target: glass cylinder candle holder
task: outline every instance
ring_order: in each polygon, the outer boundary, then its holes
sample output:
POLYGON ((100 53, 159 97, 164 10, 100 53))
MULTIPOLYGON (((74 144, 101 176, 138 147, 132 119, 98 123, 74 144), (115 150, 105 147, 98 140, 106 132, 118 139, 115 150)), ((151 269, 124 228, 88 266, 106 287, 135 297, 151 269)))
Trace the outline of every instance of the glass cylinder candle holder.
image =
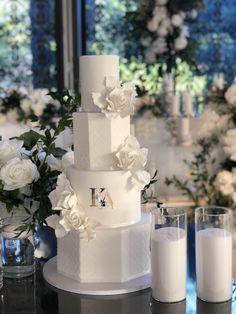
POLYGON ((168 208, 158 208, 152 211, 151 247, 151 263, 152 285, 152 294, 153 298, 161 302, 167 302, 169 303, 183 301, 186 297, 186 248, 187 226, 186 222, 187 216, 185 210, 177 208, 166 207, 168 208))
POLYGON ((225 208, 213 206, 209 206, 205 207, 200 207, 196 209, 195 214, 196 250, 196 268, 197 290, 197 295, 201 300, 214 303, 217 302, 224 302, 230 300, 232 296, 232 218, 232 210, 225 208))

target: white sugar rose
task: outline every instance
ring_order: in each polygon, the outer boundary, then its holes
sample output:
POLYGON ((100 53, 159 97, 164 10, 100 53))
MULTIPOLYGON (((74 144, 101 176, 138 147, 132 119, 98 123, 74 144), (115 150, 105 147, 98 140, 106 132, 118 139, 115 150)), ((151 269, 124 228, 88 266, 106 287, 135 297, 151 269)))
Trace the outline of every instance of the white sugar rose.
POLYGON ((175 40, 175 49, 178 50, 182 50, 186 48, 188 43, 187 39, 185 38, 187 37, 181 36, 179 38, 178 36, 175 40))
POLYGON ((132 174, 132 182, 136 189, 141 190, 149 183, 151 178, 150 173, 144 170, 138 170, 132 174))
POLYGON ((60 223, 61 217, 55 214, 46 218, 47 225, 55 230, 55 234, 57 238, 59 238, 64 237, 67 233, 67 232, 64 228, 60 223))
POLYGON ((125 141, 123 145, 120 146, 118 151, 115 155, 118 161, 118 162, 117 166, 122 169, 128 169, 133 171, 137 170, 142 169, 145 167, 147 161, 147 157, 148 151, 146 148, 140 148, 140 146, 137 140, 134 136, 129 136, 125 141))
POLYGON ((156 5, 166 5, 168 2, 168 0, 156 0, 156 5))
POLYGON ((37 181, 39 178, 39 174, 36 166, 31 160, 27 159, 21 159, 17 157, 15 157, 9 161, 1 168, 0 173, 0 180, 2 180, 3 184, 3 189, 8 191, 18 189, 30 184, 34 181, 37 181))
POLYGON ((107 118, 114 118, 118 116, 123 118, 128 115, 133 114, 134 110, 134 106, 136 94, 135 86, 132 82, 121 84, 113 77, 105 77, 105 91, 102 93, 92 93, 93 103, 100 108, 102 112, 106 115, 107 118))
POLYGON ((76 195, 64 173, 63 173, 58 176, 56 189, 52 191, 49 195, 49 198, 51 202, 52 206, 53 209, 60 210, 69 210, 77 206, 77 199, 76 195))
POLYGON ((236 84, 234 84, 230 86, 227 90, 225 94, 225 98, 228 103, 234 106, 236 106, 236 84))
POLYGON ((60 221, 60 223, 67 232, 73 229, 78 230, 84 230, 84 215, 78 210, 72 210, 68 211, 64 211, 62 214, 63 218, 60 221))
POLYGON ((23 145, 23 141, 22 141, 14 139, 12 140, 4 140, 0 141, 0 168, 7 162, 11 159, 15 157, 20 157, 21 155, 21 150, 23 145))

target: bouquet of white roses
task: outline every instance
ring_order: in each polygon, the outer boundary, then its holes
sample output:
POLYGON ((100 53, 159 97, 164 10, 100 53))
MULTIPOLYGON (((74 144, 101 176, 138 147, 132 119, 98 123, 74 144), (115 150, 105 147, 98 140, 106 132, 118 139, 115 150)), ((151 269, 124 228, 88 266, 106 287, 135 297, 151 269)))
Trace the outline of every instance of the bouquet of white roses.
MULTIPOLYGON (((74 153, 71 151, 66 151, 56 146, 55 142, 59 134, 67 127, 71 126, 72 120, 70 109, 66 113, 59 122, 49 130, 48 128, 43 128, 38 132, 31 130, 21 135, 20 137, 7 140, 0 140, 0 204, 1 208, 19 215, 28 214, 32 222, 31 226, 27 224, 21 228, 34 228, 35 223, 45 223, 47 217, 52 214, 52 205, 49 196, 50 192, 55 189, 58 176, 70 165, 74 162, 74 153)), ((55 95, 59 100, 64 98, 64 102, 72 103, 72 110, 74 110, 75 100, 67 91, 65 95, 55 95)))

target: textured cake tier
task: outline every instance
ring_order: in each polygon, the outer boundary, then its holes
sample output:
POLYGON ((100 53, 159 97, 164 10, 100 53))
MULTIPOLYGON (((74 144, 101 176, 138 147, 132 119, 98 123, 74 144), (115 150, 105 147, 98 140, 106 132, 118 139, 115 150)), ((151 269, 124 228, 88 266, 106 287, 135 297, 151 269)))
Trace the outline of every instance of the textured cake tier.
POLYGON ((116 164, 114 157, 114 152, 116 152, 119 146, 124 143, 125 139, 130 135, 130 117, 121 118, 119 117, 111 119, 107 119, 103 113, 84 113, 74 113, 73 117, 74 133, 75 164, 77 168, 87 170, 112 170, 116 164))
POLYGON ((94 105, 92 98, 92 92, 102 92, 104 89, 104 81, 106 76, 112 76, 119 80, 119 56, 110 55, 96 56, 92 56, 84 56, 80 57, 80 76, 81 98, 81 103, 82 111, 87 112, 100 112, 100 109, 94 105))
POLYGON ((131 224, 139 221, 141 214, 141 210, 140 191, 136 190, 132 185, 129 171, 87 171, 79 170, 73 166, 68 168, 67 175, 72 187, 74 190, 80 203, 81 203, 89 217, 94 219, 102 225, 112 228, 131 224))
POLYGON ((83 282, 124 282, 136 278, 149 272, 150 270, 150 254, 149 250, 150 232, 150 222, 149 215, 144 215, 140 222, 131 226, 114 229, 96 229, 96 238, 89 241, 85 238, 81 238, 80 232, 72 231, 63 238, 58 239, 58 272, 70 278, 83 282))

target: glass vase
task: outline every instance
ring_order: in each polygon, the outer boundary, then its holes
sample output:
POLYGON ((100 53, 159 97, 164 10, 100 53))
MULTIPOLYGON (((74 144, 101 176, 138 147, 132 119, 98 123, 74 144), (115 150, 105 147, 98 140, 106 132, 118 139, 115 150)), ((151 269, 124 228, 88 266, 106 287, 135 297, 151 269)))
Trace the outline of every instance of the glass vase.
POLYGON ((22 216, 14 216, 2 219, 1 220, 1 233, 2 255, 2 260, 3 276, 7 278, 22 278, 27 277, 31 275, 35 272, 35 265, 34 250, 35 250, 33 234, 31 230, 25 228, 26 224, 30 224, 31 222, 28 217, 22 216))

